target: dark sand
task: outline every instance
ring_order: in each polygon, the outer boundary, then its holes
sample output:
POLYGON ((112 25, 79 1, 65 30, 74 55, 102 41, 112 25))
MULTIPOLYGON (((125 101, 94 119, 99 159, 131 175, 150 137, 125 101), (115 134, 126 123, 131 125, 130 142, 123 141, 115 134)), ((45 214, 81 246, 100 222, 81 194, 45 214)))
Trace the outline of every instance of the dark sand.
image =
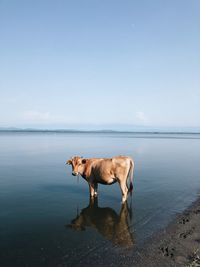
MULTIPOLYGON (((187 210, 177 216, 166 228, 150 238, 141 248, 133 248, 128 250, 114 249, 112 247, 102 246, 99 248, 94 248, 87 256, 80 259, 73 263, 73 266, 124 266, 149 267, 153 266, 160 267, 168 266, 195 267, 200 266, 200 197, 196 202, 191 205, 187 210)), ((59 266, 66 266, 66 263, 62 265, 59 266)))
POLYGON ((136 261, 129 260, 125 265, 128 266, 182 266, 195 267, 200 266, 200 198, 194 203, 185 211, 182 214, 178 215, 176 219, 170 223, 168 227, 162 231, 154 238, 152 237, 149 244, 143 249, 137 253, 138 255, 135 259, 136 261))

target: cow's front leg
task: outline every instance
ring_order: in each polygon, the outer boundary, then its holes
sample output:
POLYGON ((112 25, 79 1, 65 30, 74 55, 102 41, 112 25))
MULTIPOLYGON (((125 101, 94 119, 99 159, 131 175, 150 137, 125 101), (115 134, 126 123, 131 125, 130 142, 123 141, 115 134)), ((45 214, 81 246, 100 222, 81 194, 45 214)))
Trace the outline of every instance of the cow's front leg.
POLYGON ((89 184, 90 196, 93 197, 94 197, 95 193, 95 187, 93 183, 91 183, 89 184))

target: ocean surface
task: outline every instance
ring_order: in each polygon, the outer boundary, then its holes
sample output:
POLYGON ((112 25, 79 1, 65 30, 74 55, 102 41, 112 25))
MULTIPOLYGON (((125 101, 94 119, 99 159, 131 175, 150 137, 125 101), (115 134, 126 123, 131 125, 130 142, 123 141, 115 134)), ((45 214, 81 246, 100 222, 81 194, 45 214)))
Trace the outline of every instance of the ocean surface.
POLYGON ((194 201, 200 192, 200 134, 167 134, 101 133, 33 133, 29 132, 7 133, 1 132, 0 137, 0 266, 81 266, 80 262, 91 253, 104 246, 108 246, 114 249, 134 249, 142 244, 154 233, 168 224, 177 213, 182 211, 194 201), (111 157, 117 155, 129 155, 135 160, 134 181, 134 191, 125 205, 121 205, 121 194, 118 184, 108 186, 100 185, 98 199, 90 200, 89 195, 88 185, 81 177, 77 178, 71 175, 71 166, 65 164, 66 160, 75 155, 86 157, 111 157))

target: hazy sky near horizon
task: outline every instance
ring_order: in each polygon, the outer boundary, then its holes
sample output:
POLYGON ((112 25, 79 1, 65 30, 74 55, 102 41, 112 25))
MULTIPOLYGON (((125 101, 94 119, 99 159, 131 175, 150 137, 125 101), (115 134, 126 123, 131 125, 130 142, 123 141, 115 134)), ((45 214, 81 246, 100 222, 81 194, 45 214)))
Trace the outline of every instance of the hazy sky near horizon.
POLYGON ((121 127, 138 125, 145 126, 155 126, 200 127, 200 0, 172 0, 166 1, 150 0, 93 0, 53 1, 49 0, 13 1, 0 0, 0 127, 63 127, 88 127, 105 126, 109 128, 113 125, 121 127))

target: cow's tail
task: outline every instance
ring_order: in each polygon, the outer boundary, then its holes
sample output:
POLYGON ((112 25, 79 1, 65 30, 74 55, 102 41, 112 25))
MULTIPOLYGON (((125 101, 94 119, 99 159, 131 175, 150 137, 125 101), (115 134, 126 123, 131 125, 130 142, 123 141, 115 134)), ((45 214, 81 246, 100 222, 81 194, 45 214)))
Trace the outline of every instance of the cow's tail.
POLYGON ((132 193, 133 189, 133 177, 134 163, 132 159, 130 159, 130 167, 128 175, 130 183, 129 188, 129 192, 132 193))

